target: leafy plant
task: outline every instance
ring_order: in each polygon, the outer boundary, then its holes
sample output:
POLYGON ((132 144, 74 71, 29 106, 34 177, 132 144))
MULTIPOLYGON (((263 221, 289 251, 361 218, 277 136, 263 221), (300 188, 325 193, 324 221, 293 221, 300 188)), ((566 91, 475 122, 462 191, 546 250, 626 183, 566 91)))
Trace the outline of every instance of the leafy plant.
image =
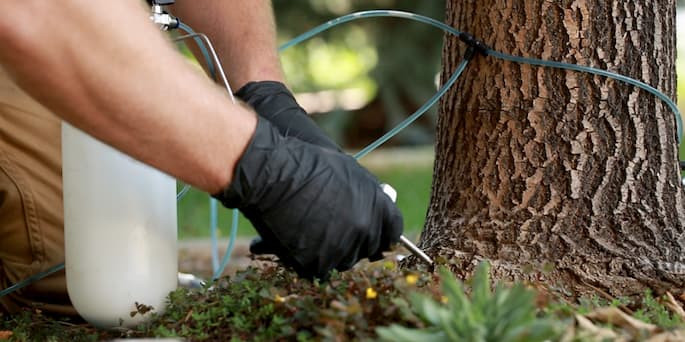
POLYGON ((675 315, 656 298, 652 294, 651 290, 646 290, 645 294, 642 299, 642 307, 634 313, 634 317, 648 323, 656 324, 661 327, 667 328, 682 327, 684 322, 680 316, 675 315))
POLYGON ((119 338, 178 337, 190 341, 252 341, 373 340, 379 337, 394 341, 528 341, 555 340, 566 322, 576 322, 576 326, 565 331, 565 340, 582 340, 587 336, 617 336, 640 340, 663 332, 665 327, 675 327, 665 332, 685 338, 685 328, 678 315, 668 313, 664 303, 648 293, 641 302, 628 303, 626 298, 609 301, 595 297, 584 300, 580 306, 564 302, 541 302, 539 292, 534 299, 533 291, 521 285, 498 285, 491 291, 487 264, 480 265, 473 279, 465 286, 455 280, 453 275, 444 269, 437 274, 423 270, 398 268, 397 262, 386 260, 360 265, 347 272, 333 274, 328 282, 303 280, 273 263, 266 262, 258 268, 248 268, 214 283, 211 288, 194 290, 180 289, 171 293, 166 311, 161 314, 154 314, 148 322, 132 329, 101 330, 77 319, 51 316, 35 308, 9 316, 0 314, 0 341, 99 341, 119 338), (608 306, 626 306, 636 311, 635 317, 659 325, 648 328, 613 312, 602 309, 608 306), (580 314, 583 304, 589 315, 580 314))
POLYGON ((489 264, 484 262, 479 265, 472 282, 471 295, 469 299, 463 286, 445 267, 440 270, 443 296, 440 301, 419 293, 410 294, 411 303, 417 315, 426 323, 425 327, 413 329, 394 324, 389 327, 376 328, 381 339, 391 341, 543 341, 552 339, 561 333, 561 324, 547 319, 537 318, 533 292, 519 284, 509 287, 499 283, 494 292, 490 291, 489 264))

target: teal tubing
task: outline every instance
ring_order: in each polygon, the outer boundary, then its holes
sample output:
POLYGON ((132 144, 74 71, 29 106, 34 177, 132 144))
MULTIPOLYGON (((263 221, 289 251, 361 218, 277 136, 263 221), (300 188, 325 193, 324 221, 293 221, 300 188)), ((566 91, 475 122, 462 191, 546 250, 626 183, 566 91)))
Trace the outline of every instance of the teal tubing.
MULTIPOLYGON (((203 41, 200 38, 196 37, 193 40, 197 45, 205 60, 207 64, 208 72, 213 80, 215 78, 215 68, 214 63, 203 41)), ((189 34, 195 34, 195 31, 190 27, 184 23, 179 20, 179 24, 178 28, 184 31, 189 34)), ((190 189, 190 186, 186 184, 178 194, 177 192, 177 200, 181 200, 187 193, 190 189)))
POLYGON ((218 224, 218 207, 216 199, 209 197, 210 211, 210 227, 211 245, 211 249, 212 267, 214 272, 218 272, 217 271, 219 267, 218 252, 218 238, 217 234, 218 224))
MULTIPOLYGON (((221 264, 219 263, 218 246, 218 209, 217 200, 209 197, 210 218, 211 256, 214 279, 218 278, 223 272, 230 259, 237 233, 238 223, 238 211, 234 209, 232 212, 232 221, 231 234, 229 240, 229 244, 221 264)), ((213 61, 203 41, 199 38, 195 36, 194 40, 200 50, 207 65, 209 76, 216 81, 216 69, 213 61)), ((179 22, 179 28, 189 34, 194 34, 195 32, 192 28, 182 22, 179 22)), ((177 195, 177 200, 182 199, 189 190, 189 186, 185 185, 181 191, 177 195)))
POLYGON ((683 122, 678 108, 674 101, 657 89, 641 81, 616 73, 600 69, 584 66, 552 61, 510 55, 489 49, 487 53, 491 56, 505 60, 520 63, 569 70, 594 74, 618 80, 640 88, 654 95, 665 103, 675 115, 677 130, 678 143, 682 143, 683 133, 683 122))
MULTIPOLYGON (((682 142, 683 125, 679 110, 673 101, 657 89, 641 81, 605 70, 559 62, 515 56, 488 49, 487 55, 514 62, 584 72, 611 78, 627 83, 645 90, 654 95, 666 103, 676 116, 678 142, 682 142)), ((413 13, 391 10, 372 10, 353 13, 329 21, 293 39, 279 47, 279 51, 285 50, 337 25, 363 18, 380 17, 397 17, 422 22, 434 26, 459 37, 461 31, 434 19, 413 13)), ((464 59, 459 65, 453 74, 437 93, 414 113, 380 138, 354 155, 357 159, 366 155, 391 138, 422 115, 443 96, 465 69, 470 59, 464 59)), ((218 256, 216 242, 216 232, 213 233, 212 255, 213 259, 214 279, 218 278, 223 272, 230 258, 237 233, 238 221, 238 212, 234 208, 233 215, 230 241, 221 264, 216 267, 218 256)), ((64 268, 63 263, 50 269, 32 276, 0 292, 1 297, 64 268)), ((202 41, 197 39, 195 40, 208 64, 208 68, 213 78, 216 72, 212 61, 202 41)), ((215 230, 218 224, 218 219, 216 201, 210 201, 210 224, 215 230)), ((195 32, 189 27, 181 22, 180 28, 189 33, 195 32)), ((181 199, 187 190, 185 187, 176 198, 181 199)))
MULTIPOLYGON (((207 64, 208 72, 212 78, 215 79, 216 71, 213 60, 210 55, 203 41, 200 38, 196 37, 193 39, 199 48, 201 53, 207 64)), ((179 20, 179 24, 178 28, 184 31, 189 34, 195 34, 196 32, 190 27, 184 23, 179 20)))
POLYGON ((237 235, 238 224, 239 212, 237 209, 232 209, 232 214, 231 237, 229 240, 229 244, 223 257, 220 267, 214 271, 213 280, 217 280, 223 273, 226 267, 230 261, 230 257, 232 253, 233 247, 234 249, 235 238, 237 235))
MULTIPOLYGON (((506 60, 526 64, 585 72, 618 80, 640 88, 654 95, 666 103, 666 104, 674 114, 677 126, 677 131, 678 143, 682 142, 683 132, 683 124, 679 109, 673 100, 657 89, 641 81, 617 73, 595 68, 567 63, 515 56, 499 52, 491 49, 486 49, 487 55, 506 60)), ((279 51, 300 43, 320 33, 340 24, 364 18, 379 17, 396 17, 408 19, 425 23, 436 27, 455 36, 459 36, 462 32, 444 23, 431 18, 416 14, 407 12, 392 10, 371 10, 352 13, 329 21, 312 29, 298 36, 280 47, 279 51)), ((366 151, 368 147, 358 153, 362 156, 374 149, 366 151)), ((395 135, 394 133, 388 139, 395 135)))
POLYGON ((369 10, 367 11, 362 11, 349 14, 333 19, 310 30, 292 39, 279 47, 279 51, 281 51, 298 44, 335 26, 352 21, 365 18, 380 17, 394 17, 407 19, 425 23, 431 25, 458 36, 461 32, 458 30, 444 23, 432 18, 408 12, 393 10, 369 10))
POLYGON ((420 117, 442 97, 453 85, 463 72, 471 59, 464 58, 448 81, 439 89, 437 93, 433 96, 411 115, 385 134, 354 155, 354 159, 359 159, 365 156, 393 137, 420 117))
POLYGON ((187 194, 190 189, 190 186, 186 184, 184 184, 183 188, 177 193, 176 197, 177 201, 179 201, 187 194))
MULTIPOLYGON (((204 43, 200 38, 195 37, 194 41, 198 46, 207 64, 208 70, 210 75, 214 80, 215 70, 213 60, 210 56, 204 43)), ((179 20, 179 24, 178 28, 184 31, 189 34, 194 34, 195 32, 192 28, 187 25, 179 20)), ((177 201, 182 199, 187 193, 190 189, 190 186, 186 184, 178 194, 177 192, 177 201)))
MULTIPOLYGON (((559 62, 514 56, 487 49, 488 55, 502 59, 521 63, 586 72, 611 78, 628 83, 650 92, 666 103, 676 117, 678 142, 682 142, 682 120, 679 110, 673 101, 660 91, 645 83, 630 77, 599 69, 559 62)), ((436 19, 412 13, 393 10, 371 10, 352 13, 336 18, 314 28, 300 35, 280 46, 279 52, 307 40, 316 35, 341 24, 364 18, 381 17, 395 17, 407 19, 429 24, 458 37, 462 32, 436 19)), ((381 137, 355 154, 353 158, 360 159, 393 137, 421 116, 440 99, 455 82, 468 65, 470 59, 464 59, 447 82, 439 89, 437 93, 422 105, 418 110, 381 137)), ((226 253, 229 254, 232 250, 232 240, 226 253)), ((222 262, 221 269, 226 267, 222 262)), ((231 231, 238 229, 234 226, 231 231)), ((237 220, 233 221, 237 227, 237 220)))
MULTIPOLYGON (((320 25, 315 28, 300 35, 280 46, 278 50, 281 51, 298 44, 318 34, 341 24, 363 18, 382 17, 397 17, 422 22, 435 26, 453 34, 460 35, 459 31, 435 19, 407 12, 390 10, 372 10, 349 14, 332 20, 320 25)), ((468 60, 463 60, 446 84, 441 87, 439 91, 414 113, 391 130, 353 156, 357 159, 361 158, 372 151, 385 142, 393 137, 421 116, 440 99, 454 83, 468 65, 468 60)), ((237 210, 234 209, 231 230, 231 237, 224 257, 218 269, 214 267, 214 279, 217 279, 223 272, 230 259, 230 255, 233 249, 237 232, 238 222, 237 210)), ((213 262, 217 252, 213 249, 212 254, 213 262)))
POLYGON ((48 269, 48 270, 33 275, 16 283, 9 287, 0 291, 0 298, 22 288, 27 286, 56 272, 60 271, 64 269, 64 263, 62 263, 48 269))

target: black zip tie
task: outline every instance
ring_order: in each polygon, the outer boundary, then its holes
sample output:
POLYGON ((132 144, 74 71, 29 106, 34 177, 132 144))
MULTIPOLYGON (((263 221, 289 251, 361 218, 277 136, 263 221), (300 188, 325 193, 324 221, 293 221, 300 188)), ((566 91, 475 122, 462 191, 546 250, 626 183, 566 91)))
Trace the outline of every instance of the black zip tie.
POLYGON ((472 59, 476 54, 476 49, 472 46, 468 46, 464 54, 463 59, 467 61, 471 61, 472 59))
MULTIPOLYGON (((461 40, 474 50, 484 56, 488 56, 490 48, 484 43, 480 40, 476 38, 471 34, 466 32, 460 32, 459 35, 460 40, 461 40)), ((472 54, 469 59, 473 57, 472 54)))

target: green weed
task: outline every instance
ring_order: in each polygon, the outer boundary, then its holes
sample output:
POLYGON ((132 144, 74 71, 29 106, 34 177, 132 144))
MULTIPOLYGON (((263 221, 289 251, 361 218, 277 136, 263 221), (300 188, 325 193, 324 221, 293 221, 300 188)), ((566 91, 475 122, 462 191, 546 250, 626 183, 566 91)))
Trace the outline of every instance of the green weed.
POLYGON ((443 296, 441 302, 423 294, 413 293, 410 297, 413 309, 426 325, 420 328, 412 328, 394 324, 387 328, 378 328, 377 331, 382 340, 393 341, 541 341, 552 340, 561 333, 562 324, 545 318, 537 318, 534 300, 534 293, 519 284, 509 287, 498 283, 493 293, 490 287, 488 262, 480 263, 473 280, 469 299, 462 284, 446 269, 441 269, 442 289, 443 296))
POLYGON ((651 290, 647 290, 642 298, 642 303, 641 308, 636 311, 633 316, 645 322, 654 324, 667 329, 679 327, 683 327, 684 323, 681 317, 674 314, 664 305, 658 299, 654 297, 651 290))
MULTIPOLYGON (((487 264, 480 265, 474 277, 464 285, 443 269, 437 274, 420 270, 400 269, 391 260, 356 266, 352 271, 333 274, 327 283, 299 279, 295 274, 274 264, 244 270, 231 277, 221 279, 208 288, 197 290, 180 289, 170 293, 168 307, 163 314, 154 315, 150 321, 133 329, 114 331, 100 330, 75 319, 49 316, 34 309, 11 316, 0 316, 0 340, 9 333, 9 341, 96 341, 136 337, 180 337, 189 341, 265 341, 282 340, 305 341, 332 340, 373 340, 379 338, 396 341, 530 341, 555 340, 560 332, 576 314, 586 314, 605 306, 627 307, 635 311, 634 317, 666 329, 683 328, 685 324, 648 291, 638 304, 623 298, 609 301, 596 297, 583 299, 578 303, 551 302, 536 308, 534 292, 521 285, 497 285, 491 290, 487 264)), ((627 333, 619 328, 596 322, 600 327, 627 333)))

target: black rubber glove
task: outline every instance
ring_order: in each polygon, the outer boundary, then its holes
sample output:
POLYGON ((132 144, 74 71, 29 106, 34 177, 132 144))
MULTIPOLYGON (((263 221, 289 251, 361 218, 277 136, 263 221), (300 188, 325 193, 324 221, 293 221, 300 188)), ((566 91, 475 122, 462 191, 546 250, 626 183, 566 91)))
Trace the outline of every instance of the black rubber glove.
POLYGON ((398 241, 403 229, 401 214, 393 202, 381 189, 377 180, 351 157, 341 153, 304 142, 292 137, 284 137, 266 120, 260 118, 253 138, 236 167, 233 183, 221 192, 213 196, 229 208, 238 208, 251 220, 262 237, 276 241, 280 247, 276 252, 279 258, 292 267, 301 277, 326 279, 332 269, 345 270, 351 268, 357 261, 369 257, 378 257, 394 243, 398 241))
MULTIPOLYGON (((275 126, 283 136, 290 136, 323 147, 341 152, 343 151, 336 143, 325 134, 296 101, 293 95, 283 83, 275 81, 248 82, 236 92, 235 96, 253 107, 260 116, 269 120, 271 124, 275 126)), ((254 254, 284 254, 279 252, 282 247, 274 240, 265 235, 252 239, 250 246, 250 252, 254 254)), ((254 218, 253 225, 259 220, 254 218)), ((282 260, 285 264, 287 261, 282 260)))
POLYGON ((261 81, 247 83, 234 94, 234 95, 254 108, 258 115, 267 119, 279 130, 282 135, 287 137, 291 136, 316 145, 338 151, 342 151, 340 147, 321 130, 318 126, 299 105, 292 94, 283 83, 272 81, 261 81))

